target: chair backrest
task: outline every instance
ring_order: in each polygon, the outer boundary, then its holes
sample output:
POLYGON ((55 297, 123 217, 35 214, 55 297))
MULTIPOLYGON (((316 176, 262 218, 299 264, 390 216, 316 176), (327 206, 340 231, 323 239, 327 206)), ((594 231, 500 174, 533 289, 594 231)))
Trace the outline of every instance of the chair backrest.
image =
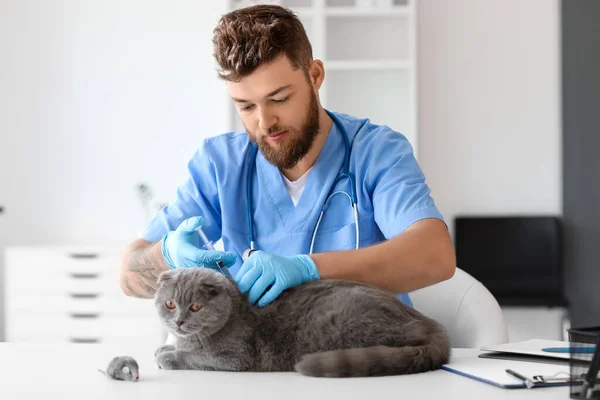
POLYGON ((478 281, 463 270, 456 268, 455 274, 451 279, 411 292, 410 297, 416 310, 442 324, 448 333, 453 348, 479 348, 490 345, 508 342, 508 331, 501 308, 492 294, 478 281))

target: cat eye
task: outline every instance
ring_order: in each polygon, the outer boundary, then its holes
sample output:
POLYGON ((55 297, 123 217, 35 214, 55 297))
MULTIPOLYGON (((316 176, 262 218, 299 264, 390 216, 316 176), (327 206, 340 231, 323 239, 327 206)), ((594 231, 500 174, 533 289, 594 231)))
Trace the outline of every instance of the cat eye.
POLYGON ((194 304, 190 307, 190 309, 192 312, 196 312, 200 310, 202 307, 202 305, 194 304))
POLYGON ((177 308, 176 307, 176 306, 174 302, 170 300, 168 301, 166 301, 165 304, 166 308, 171 309, 177 308))

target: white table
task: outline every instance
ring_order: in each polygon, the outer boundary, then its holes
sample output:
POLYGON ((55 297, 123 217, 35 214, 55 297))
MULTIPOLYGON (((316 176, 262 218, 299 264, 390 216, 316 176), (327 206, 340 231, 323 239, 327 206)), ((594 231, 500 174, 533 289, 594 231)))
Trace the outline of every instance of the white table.
MULTIPOLYGON (((278 398, 306 400, 327 399, 370 399, 374 400, 395 399, 463 399, 482 398, 487 400, 504 399, 569 399, 568 387, 511 390, 498 388, 442 370, 413 375, 387 377, 334 379, 305 377, 295 373, 240 373, 189 371, 160 371, 153 363, 153 348, 141 347, 124 349, 114 346, 103 345, 67 344, 58 346, 0 343, 0 400, 53 398, 68 399, 195 399, 273 399, 278 398), (109 360, 118 355, 131 355, 138 361, 140 368, 140 382, 125 382, 108 379, 96 369, 105 368, 109 360)), ((471 349, 454 349, 454 357, 476 357, 479 351, 471 349)))

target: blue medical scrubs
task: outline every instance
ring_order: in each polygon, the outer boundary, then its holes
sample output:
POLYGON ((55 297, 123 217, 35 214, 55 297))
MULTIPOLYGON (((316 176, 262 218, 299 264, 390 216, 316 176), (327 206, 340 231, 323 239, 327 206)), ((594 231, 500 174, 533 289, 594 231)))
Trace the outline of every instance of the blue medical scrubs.
MULTIPOLYGON (((358 119, 345 114, 334 113, 345 128, 351 145, 349 171, 355 177, 360 229, 360 247, 367 246, 395 237, 416 221, 427 218, 443 219, 432 198, 424 176, 414 156, 412 147, 404 136, 388 127, 372 124, 366 119, 358 119)), ((239 253, 238 260, 230 270, 234 277, 242 264, 241 254, 249 247, 247 208, 247 178, 251 151, 251 144, 246 133, 231 133, 205 139, 188 164, 189 178, 178 188, 176 199, 158 213, 142 235, 143 239, 152 242, 158 241, 167 230, 175 230, 182 221, 192 216, 202 215, 205 221, 204 232, 214 242, 223 239, 224 249, 239 253)), ((308 254, 313 231, 329 190, 341 169, 344 158, 344 145, 341 129, 334 123, 326 141, 310 173, 304 191, 295 207, 285 187, 280 171, 266 160, 259 151, 256 160, 256 169, 253 174, 251 207, 254 224, 256 249, 282 255, 308 254)), ((313 253, 351 249, 355 248, 355 230, 353 213, 348 198, 342 194, 332 198, 319 227, 315 240, 313 253)), ((350 191, 347 178, 336 184, 336 190, 350 191)), ((412 305, 408 295, 399 293, 398 298, 407 304, 412 305)))

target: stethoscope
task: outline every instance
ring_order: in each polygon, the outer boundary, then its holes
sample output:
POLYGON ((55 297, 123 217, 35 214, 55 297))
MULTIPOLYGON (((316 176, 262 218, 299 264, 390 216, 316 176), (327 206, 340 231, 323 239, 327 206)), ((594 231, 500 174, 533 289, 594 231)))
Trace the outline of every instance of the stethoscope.
MULTIPOLYGON (((331 199, 336 195, 341 194, 345 195, 349 200, 353 210, 355 226, 355 239, 356 243, 355 248, 359 249, 359 231, 357 202, 355 191, 355 178, 349 173, 350 145, 348 135, 344 126, 334 114, 327 110, 326 112, 340 131, 343 137, 345 146, 344 159, 340 174, 335 179, 328 193, 326 200, 322 206, 318 220, 312 234, 309 254, 313 253, 314 244, 319 225, 331 199), (344 178, 348 179, 350 186, 350 193, 340 190, 333 192, 336 186, 344 178)), ((254 235, 254 225, 252 215, 252 184, 253 172, 256 167, 255 162, 258 150, 257 146, 253 144, 249 164, 247 179, 247 199, 248 239, 251 247, 243 252, 243 260, 247 259, 251 253, 257 250, 255 246, 254 235)))

